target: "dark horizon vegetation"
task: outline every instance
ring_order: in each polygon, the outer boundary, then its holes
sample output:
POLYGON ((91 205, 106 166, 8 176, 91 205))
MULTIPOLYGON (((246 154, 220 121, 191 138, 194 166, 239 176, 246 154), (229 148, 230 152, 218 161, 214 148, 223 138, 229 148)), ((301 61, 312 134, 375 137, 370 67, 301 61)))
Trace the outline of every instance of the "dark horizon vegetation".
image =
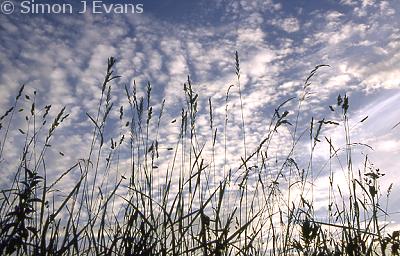
MULTIPOLYGON (((119 78, 113 71, 116 61, 112 56, 108 60, 106 74, 99 90, 100 98, 96 111, 84 113, 93 130, 89 152, 75 162, 67 162, 69 167, 53 178, 47 169, 48 151, 53 148, 57 130, 69 116, 65 106, 49 120, 52 106, 36 100, 36 92, 31 95, 26 94, 22 85, 12 106, 0 115, 0 165, 4 168, 4 152, 17 146, 19 160, 7 188, 2 188, 0 199, 0 255, 316 255, 399 255, 400 232, 392 229, 386 220, 391 214, 387 211, 391 186, 382 190, 379 181, 384 174, 364 156, 361 166, 355 166, 354 148, 356 143, 352 142, 349 124, 351 117, 349 113, 350 104, 348 95, 339 95, 330 110, 336 114, 337 120, 310 118, 307 131, 300 129, 299 121, 304 113, 303 107, 310 92, 311 80, 319 69, 328 65, 317 65, 307 77, 299 97, 287 99, 275 108, 266 124, 266 133, 261 136, 257 148, 250 148, 246 140, 245 119, 241 90, 239 57, 236 52, 234 64, 237 81, 226 91, 225 106, 225 117, 223 129, 215 125, 213 99, 206 99, 208 114, 199 112, 199 103, 202 96, 197 93, 189 76, 182 92, 185 97, 179 121, 180 131, 173 145, 162 145, 161 133, 165 127, 161 125, 165 101, 153 102, 150 82, 143 94, 135 87, 124 86, 128 109, 112 105, 113 81, 119 78), (329 146, 329 154, 323 167, 328 175, 323 219, 316 209, 317 197, 312 193, 320 166, 315 163, 314 156, 317 145, 324 143, 329 146), (243 145, 237 145, 236 168, 226 167, 229 111, 240 111, 243 145), (292 140, 287 150, 279 156, 270 155, 272 141, 276 139, 282 129, 289 130, 292 140), (204 141, 198 137, 198 117, 204 114, 208 116, 209 137, 204 141), (119 137, 110 137, 108 131, 112 111, 119 111, 119 137), (307 161, 297 160, 298 143, 305 139, 309 140, 310 150, 307 161), (334 128, 341 130, 344 146, 334 145, 327 132, 334 128), (233 88, 239 92, 240 108, 228 109, 230 92, 233 88), (23 145, 14 145, 9 137, 16 129, 24 139, 23 145), (335 181, 335 165, 339 165, 346 178, 339 186, 335 181), (29 109, 22 108, 22 100, 29 102, 29 109), (295 110, 287 108, 289 102, 295 102, 295 110), (18 126, 22 123, 26 123, 24 130, 18 126), (19 113, 23 113, 25 119, 21 121, 19 113), (222 166, 216 159, 223 159, 222 166), (206 145, 212 149, 206 153, 206 145), (344 152, 344 159, 338 155, 344 152)), ((64 153, 59 152, 59 160, 63 161, 64 153)))

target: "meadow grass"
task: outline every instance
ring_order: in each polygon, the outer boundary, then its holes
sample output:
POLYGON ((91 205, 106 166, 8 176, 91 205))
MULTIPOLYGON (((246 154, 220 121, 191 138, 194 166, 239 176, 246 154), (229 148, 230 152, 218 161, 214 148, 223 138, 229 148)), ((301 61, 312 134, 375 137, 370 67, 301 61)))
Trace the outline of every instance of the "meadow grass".
MULTIPOLYGON (((51 104, 37 109, 36 92, 31 95, 25 94, 23 85, 19 90, 12 106, 0 118, 2 135, 0 151, 0 163, 5 169, 5 152, 16 145, 10 142, 10 133, 17 130, 24 139, 19 148, 19 160, 8 188, 1 189, 0 206, 0 255, 7 255, 399 255, 400 236, 398 231, 386 232, 388 212, 383 207, 391 189, 384 195, 379 186, 379 179, 383 174, 365 157, 363 166, 353 166, 354 151, 349 126, 349 99, 346 95, 337 97, 335 106, 328 106, 337 115, 335 120, 311 118, 308 130, 301 130, 300 120, 304 113, 303 106, 310 92, 311 80, 318 70, 327 65, 320 65, 314 68, 305 81, 300 98, 289 98, 276 107, 265 125, 266 131, 255 147, 248 143, 245 130, 246 124, 243 107, 239 57, 236 52, 234 64, 238 84, 229 86, 226 93, 223 126, 218 126, 214 116, 214 100, 208 99, 209 134, 204 143, 198 131, 199 104, 206 101, 195 90, 189 76, 183 88, 184 102, 179 119, 171 121, 180 125, 179 133, 173 145, 161 145, 164 130, 162 124, 165 101, 153 103, 151 83, 147 84, 144 96, 140 97, 136 85, 124 88, 128 107, 115 107, 112 101, 113 81, 120 77, 114 74, 115 58, 109 58, 106 73, 99 90, 100 98, 95 111, 84 113, 93 129, 89 151, 75 162, 63 163, 67 167, 57 178, 52 178, 46 164, 46 155, 59 128, 69 116, 65 107, 53 115, 54 119, 48 123, 51 104), (314 183, 320 167, 315 164, 314 155, 317 145, 324 143, 329 146, 329 154, 323 168, 328 173, 325 218, 318 216, 315 208, 314 183), (228 166, 229 117, 237 110, 241 119, 242 146, 238 146, 235 169, 228 166), (290 131, 291 141, 277 158, 270 155, 272 145, 281 130, 290 131), (112 110, 119 113, 119 129, 117 137, 110 138, 107 128, 112 110), (344 147, 334 145, 331 138, 322 132, 333 127, 343 130, 344 147), (17 119, 21 100, 30 103, 29 110, 24 110, 26 129, 19 128, 17 119), (308 161, 301 160, 297 153, 300 144, 306 137, 310 146, 308 161), (240 103, 239 109, 229 109, 230 96, 234 88, 238 90, 240 103), (345 184, 335 184, 335 168, 339 163, 346 178, 345 184), (291 114, 287 107, 289 103, 297 106, 291 114), (344 152, 345 161, 338 155, 344 152), (67 178, 75 182, 68 185, 67 178)), ((61 162, 65 154, 60 152, 61 162)))

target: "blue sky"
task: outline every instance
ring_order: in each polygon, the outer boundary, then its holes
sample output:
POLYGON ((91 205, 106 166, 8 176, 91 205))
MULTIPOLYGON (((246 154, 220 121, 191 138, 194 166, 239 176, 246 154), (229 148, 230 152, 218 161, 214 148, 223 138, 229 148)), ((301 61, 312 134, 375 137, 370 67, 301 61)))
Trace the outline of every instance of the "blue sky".
MULTIPOLYGON (((182 90, 187 75, 191 76, 195 89, 201 95, 200 110, 205 112, 209 96, 215 103, 215 118, 218 125, 223 126, 225 94, 230 84, 235 83, 234 54, 237 49, 240 57, 241 82, 248 148, 254 149, 264 134, 267 121, 272 116, 274 107, 286 99, 300 94, 305 78, 317 64, 329 64, 331 68, 322 68, 313 79, 309 96, 303 106, 302 128, 306 129, 310 118, 334 118, 327 107, 334 104, 338 93, 350 95, 352 133, 354 141, 369 144, 374 150, 362 148, 355 150, 359 154, 368 154, 376 166, 385 172, 383 188, 394 181, 393 206, 392 211, 399 211, 399 181, 400 126, 392 128, 400 119, 400 1, 353 0, 295 1, 252 0, 246 1, 229 0, 201 1, 145 0, 133 2, 143 5, 143 13, 127 14, 20 14, 18 7, 19 1, 14 0, 15 12, 8 15, 0 14, 0 106, 4 113, 21 84, 26 84, 28 91, 38 90, 39 100, 60 109, 64 104, 71 115, 57 137, 63 144, 54 152, 65 151, 65 162, 74 161, 87 149, 90 131, 90 123, 84 113, 93 111, 98 101, 99 89, 108 57, 113 56, 118 60, 116 74, 123 76, 115 83, 121 90, 114 90, 113 99, 117 106, 127 105, 122 88, 125 84, 132 85, 134 79, 142 89, 149 80, 155 93, 153 100, 157 110, 163 98, 166 99, 165 123, 178 117, 180 106, 184 101, 182 90), (365 116, 369 117, 364 123, 359 123, 365 116)), ((241 117, 238 107, 239 99, 237 90, 231 94, 230 139, 229 156, 237 157, 237 145, 242 142, 241 117)), ((278 152, 286 150, 283 145, 290 140, 290 127, 286 133, 282 132, 273 150, 278 152)), ((207 114, 199 117, 199 131, 206 137, 208 124, 207 114)), ((15 148, 7 151, 5 163, 12 165, 12 159, 18 155, 15 148)), ((165 145, 178 132, 172 128, 165 133, 165 145)), ((323 162, 326 158, 326 147, 321 146, 316 155, 323 162)), ((339 144, 343 142, 339 132, 326 130, 339 144)), ((0 178, 0 185, 4 185, 10 176, 6 175, 0 178)), ((291 103, 287 106, 294 110, 297 104, 291 103)), ((118 110, 111 117, 118 120, 118 110)), ((235 165, 240 157, 229 164, 235 165)), ((133 3, 128 0, 117 3, 133 3)), ((295 118, 292 111, 288 117, 295 118)), ((10 136, 19 136, 17 131, 10 136)), ((306 151, 307 145, 300 145, 306 151)), ((321 181, 326 178, 322 172, 321 181)), ((47 1, 34 1, 41 4, 47 1)))

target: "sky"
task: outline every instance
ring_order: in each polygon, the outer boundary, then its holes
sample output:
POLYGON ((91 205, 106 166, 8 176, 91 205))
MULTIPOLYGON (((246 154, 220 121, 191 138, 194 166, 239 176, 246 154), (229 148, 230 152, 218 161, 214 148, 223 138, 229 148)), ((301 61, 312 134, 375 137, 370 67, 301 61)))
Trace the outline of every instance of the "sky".
MULTIPOLYGON (((94 113, 98 102, 100 86, 106 67, 108 57, 113 56, 117 59, 115 73, 121 76, 115 83, 112 99, 116 106, 127 106, 123 89, 125 85, 132 86, 135 80, 142 93, 149 80, 153 89, 153 103, 158 111, 164 98, 166 109, 164 114, 165 126, 180 116, 180 109, 184 101, 183 84, 190 75, 194 88, 200 95, 198 124, 199 134, 207 137, 208 118, 206 114, 209 98, 213 99, 216 124, 223 128, 225 112, 225 98, 229 85, 237 83, 235 72, 235 50, 240 56, 240 79, 247 148, 255 149, 266 131, 266 127, 275 107, 289 98, 301 96, 305 80, 315 65, 326 64, 312 79, 308 97, 303 104, 299 126, 305 131, 311 117, 318 121, 324 117, 334 120, 339 119, 329 109, 328 105, 335 105, 337 96, 347 94, 350 99, 350 124, 353 142, 367 144, 371 147, 354 147, 355 154, 368 155, 374 165, 386 174, 382 180, 382 190, 394 183, 391 210, 399 221, 400 188, 399 183, 400 126, 395 126, 400 120, 400 1, 348 0, 297 1, 257 0, 218 0, 190 1, 157 0, 87 1, 87 10, 83 13, 83 1, 39 1, 1 0, 0 29, 0 107, 2 114, 11 106, 19 87, 24 83, 28 94, 36 90, 41 105, 50 104, 57 110, 65 106, 70 115, 58 134, 56 139, 62 142, 54 154, 62 151, 65 155, 63 164, 76 161, 90 144, 91 124, 84 112, 94 113), (72 6, 67 13, 57 13, 57 6, 52 13, 33 13, 32 5, 45 4, 68 4, 72 6), (116 13, 110 4, 135 4, 135 12, 116 13), (10 2, 15 6, 9 15, 10 8, 10 2)), ((232 167, 240 161, 236 153, 243 140, 239 94, 236 86, 232 90, 230 97, 229 136, 228 154, 232 167)), ((271 146, 274 153, 284 151, 293 128, 288 127, 286 132, 279 133, 279 141, 271 146)), ((2 164, 11 167, 18 154, 18 147, 7 147, 2 164)), ((323 134, 329 134, 338 145, 343 144, 343 132, 327 128, 323 134)), ((321 144, 315 153, 316 161, 326 162, 328 147, 321 144)), ((166 128, 163 142, 176 139, 176 129, 166 128)), ((5 169, 0 181, 2 189, 7 183, 14 169, 5 169)), ((297 105, 296 100, 286 104, 291 109, 288 118, 295 119, 297 105)), ((19 131, 10 131, 11 142, 18 141, 19 131)), ((327 173, 322 172, 314 181, 323 183, 327 173)), ((116 107, 110 118, 118 121, 118 112, 116 107)), ((305 142, 298 145, 305 153, 309 148, 305 142)), ((61 165, 50 158, 48 164, 61 165)), ((323 185, 315 189, 323 194, 323 185)), ((354 161, 361 163, 361 156, 354 161)), ((57 111, 49 115, 56 116, 57 111)))

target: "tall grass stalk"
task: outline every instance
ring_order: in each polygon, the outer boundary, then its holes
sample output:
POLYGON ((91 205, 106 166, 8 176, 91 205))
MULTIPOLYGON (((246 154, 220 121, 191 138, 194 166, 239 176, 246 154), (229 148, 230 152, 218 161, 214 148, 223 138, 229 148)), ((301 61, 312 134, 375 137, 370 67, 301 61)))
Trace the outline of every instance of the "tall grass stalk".
POLYGON ((111 100, 119 76, 114 74, 115 58, 109 58, 103 82, 99 87, 99 100, 96 107, 84 113, 92 129, 88 151, 83 153, 78 161, 66 162, 62 151, 56 161, 65 168, 56 178, 48 163, 48 155, 59 146, 53 143, 60 127, 68 117, 67 108, 63 107, 56 113, 50 105, 41 105, 36 95, 24 94, 24 86, 19 90, 12 106, 0 116, 1 130, 0 165, 4 168, 16 168, 8 188, 2 188, 0 200, 0 255, 15 255, 399 255, 400 231, 393 231, 385 224, 389 216, 387 203, 392 186, 387 191, 384 211, 380 180, 383 174, 366 156, 363 164, 355 166, 356 147, 369 147, 351 140, 349 96, 339 96, 330 108, 332 115, 319 120, 312 117, 310 122, 304 122, 304 105, 312 89, 311 81, 318 70, 325 65, 319 65, 312 70, 306 80, 300 97, 286 99, 271 112, 271 117, 265 124, 266 130, 256 145, 249 143, 244 112, 243 98, 247 97, 240 84, 239 56, 236 51, 234 63, 239 91, 238 98, 232 92, 233 84, 227 88, 224 103, 209 98, 207 105, 189 76, 183 86, 180 118, 166 120, 163 114, 167 107, 168 99, 156 102, 150 82, 145 85, 143 97, 135 81, 132 86, 125 85, 126 104, 119 106, 111 100), (229 152, 232 146, 229 118, 239 116, 243 142, 243 152, 231 157, 229 152), (315 183, 317 179, 326 179, 327 191, 325 210, 316 209, 315 183), (324 164, 316 163, 313 153, 325 144, 329 149, 324 164), (20 151, 19 159, 15 167, 9 164, 7 151, 16 146, 20 151), (328 132, 334 129, 342 129, 344 145, 336 145, 328 132), (276 152, 274 147, 284 133, 290 137, 289 142, 281 146, 284 150, 276 152), (204 134, 199 117, 208 114, 209 130, 204 134), (337 174, 345 172, 346 186, 337 183, 337 174), (172 128, 177 128, 176 141, 166 140, 172 128), (216 104, 225 104, 225 112, 219 115, 214 110, 216 104), (302 145, 310 145, 307 157, 302 145), (240 108, 230 108, 236 99, 240 108), (24 114, 22 122, 17 119, 24 114), (55 116, 49 123, 49 116, 55 116))

